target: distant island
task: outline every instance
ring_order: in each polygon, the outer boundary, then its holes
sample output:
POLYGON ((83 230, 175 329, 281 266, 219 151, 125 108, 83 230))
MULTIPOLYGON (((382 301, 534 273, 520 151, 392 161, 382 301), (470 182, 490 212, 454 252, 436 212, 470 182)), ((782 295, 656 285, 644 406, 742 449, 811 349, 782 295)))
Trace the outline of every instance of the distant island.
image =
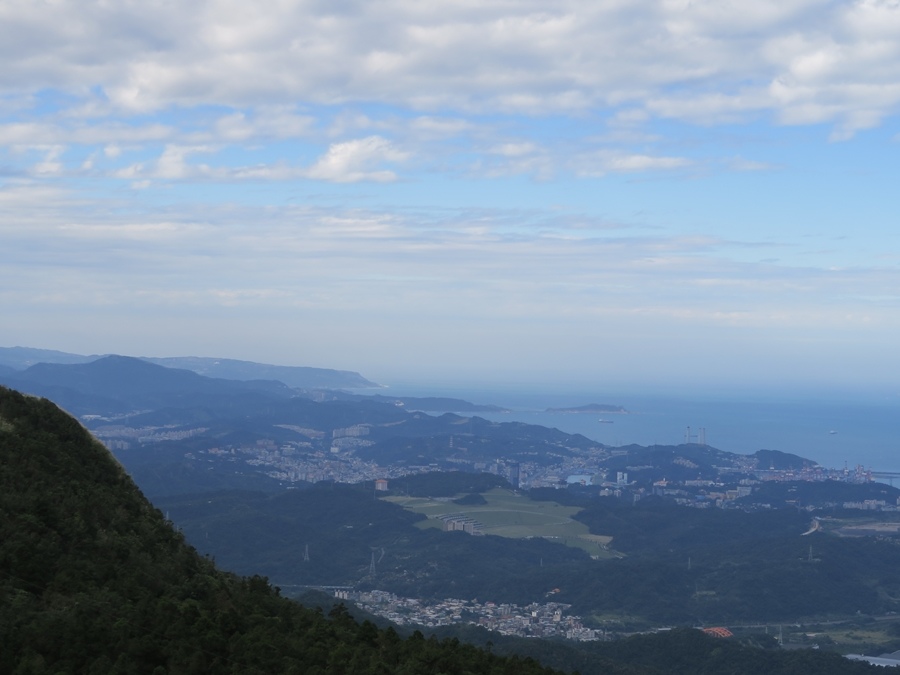
POLYGON ((606 413, 609 414, 627 414, 628 412, 624 407, 612 405, 591 403, 587 405, 574 407, 556 408, 547 408, 545 412, 552 413, 567 413, 590 414, 606 413))

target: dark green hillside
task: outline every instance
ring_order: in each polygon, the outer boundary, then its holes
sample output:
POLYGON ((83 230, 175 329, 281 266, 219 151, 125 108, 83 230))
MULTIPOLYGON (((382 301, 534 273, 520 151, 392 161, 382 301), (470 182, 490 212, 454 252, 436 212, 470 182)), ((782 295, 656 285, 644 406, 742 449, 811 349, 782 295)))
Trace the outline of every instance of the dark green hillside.
MULTIPOLYGON (((792 509, 751 512, 680 507, 663 498, 647 498, 631 506, 607 497, 590 500, 575 518, 588 524, 593 533, 613 536, 612 548, 627 555, 621 559, 592 560, 579 549, 568 548, 543 538, 515 539, 422 529, 424 519, 391 503, 374 498, 372 486, 320 484, 308 489, 272 493, 234 492, 162 498, 157 502, 200 550, 211 555, 226 568, 242 574, 263 573, 292 592, 304 585, 352 585, 423 598, 477 598, 524 604, 539 600, 551 589, 560 588, 559 600, 573 605, 573 613, 588 617, 619 619, 643 625, 795 620, 806 617, 886 613, 900 608, 900 546, 888 541, 840 538, 820 531, 804 537, 811 527, 811 515, 792 509), (377 573, 369 574, 374 552, 377 573)), ((410 489, 440 489, 439 478, 475 487, 476 474, 430 474, 411 481, 410 489)), ((390 486, 403 490, 403 479, 397 479, 390 486)))
MULTIPOLYGON (((155 501, 160 497, 205 491, 236 490, 255 490, 269 492, 283 490, 283 483, 260 472, 251 471, 245 461, 233 464, 230 471, 215 466, 203 452, 209 444, 208 439, 190 439, 179 444, 163 443, 117 451, 116 455, 148 498, 155 501)), ((310 484, 299 481, 292 484, 297 490, 306 487, 310 484)))
POLYGON ((474 644, 492 643, 493 653, 515 653, 532 656, 561 669, 579 672, 584 675, 612 672, 634 675, 641 673, 648 675, 848 675, 891 672, 864 663, 850 661, 834 653, 806 649, 782 650, 773 636, 762 634, 750 635, 741 639, 723 639, 709 636, 697 629, 685 628, 636 635, 618 640, 571 644, 560 641, 548 641, 501 636, 470 626, 462 630, 438 629, 437 634, 444 637, 456 634, 474 644), (610 671, 608 663, 616 664, 620 670, 610 671))
POLYGON ((646 498, 631 506, 613 498, 602 497, 591 501, 575 518, 589 525, 591 532, 612 536, 616 549, 630 554, 643 553, 656 554, 665 551, 689 551, 713 546, 720 547, 734 546, 741 542, 794 536, 798 536, 807 530, 811 521, 811 515, 793 510, 765 511, 748 513, 736 510, 690 508, 677 506, 670 500, 657 497, 646 498))
POLYGON ((609 471, 627 471, 630 480, 642 485, 648 485, 653 482, 662 479, 679 481, 696 479, 717 480, 719 476, 718 466, 733 466, 736 455, 709 446, 696 444, 684 444, 676 446, 645 446, 631 445, 616 450, 626 452, 611 457, 602 464, 609 471))
POLYGON ((815 462, 793 454, 775 450, 769 450, 764 449, 756 451, 753 456, 757 462, 757 467, 761 469, 790 470, 798 470, 815 466, 815 462))
MULTIPOLYGON (((420 597, 475 597, 527 604, 551 588, 555 571, 589 559, 585 552, 540 538, 512 540, 494 536, 476 537, 460 532, 443 532, 438 529, 415 527, 425 518, 385 500, 375 499, 371 487, 324 483, 305 490, 289 490, 274 494, 231 492, 161 498, 157 502, 200 550, 211 555, 225 568, 243 574, 262 573, 287 589, 304 585, 362 585, 420 597), (373 552, 376 560, 376 575, 369 575, 373 552)), ((475 485, 481 476, 469 475, 469 485, 475 485)))
POLYGON ((649 669, 655 673, 670 675, 687 675, 721 673, 732 675, 820 675, 880 672, 877 667, 857 662, 851 662, 833 653, 822 653, 809 650, 784 651, 777 648, 773 637, 762 635, 742 641, 714 638, 694 629, 679 629, 651 635, 639 635, 623 640, 596 645, 591 651, 595 655, 649 669))
MULTIPOLYGON (((752 499, 757 503, 770 503, 774 508, 792 505, 842 508, 845 502, 861 502, 865 500, 879 500, 893 506, 900 497, 900 489, 878 482, 856 484, 831 480, 819 482, 799 481, 780 482, 772 481, 761 484, 752 499)), ((866 515, 861 511, 856 511, 860 515, 866 515)), ((745 502, 750 500, 743 498, 745 502)))
POLYGON ((393 630, 380 631, 369 623, 358 624, 340 609, 327 617, 282 598, 260 577, 241 579, 217 571, 211 562, 197 555, 141 495, 113 458, 74 420, 47 401, 29 398, 0 387, 0 673, 44 673, 370 673, 474 673, 509 674, 550 672, 529 659, 503 658, 448 640, 426 639, 418 633, 404 641, 393 630))
POLYGON ((681 507, 661 498, 645 499, 630 507, 608 497, 593 500, 576 518, 588 524, 593 533, 613 536, 612 546, 629 554, 625 559, 610 561, 586 573, 561 582, 561 600, 572 603, 580 613, 609 612, 648 618, 656 622, 694 623, 797 619, 825 615, 882 614, 900 609, 900 546, 892 541, 841 538, 818 531, 805 535, 812 527, 812 515, 793 509, 752 512, 681 507))
POLYGON ((493 422, 476 416, 468 418, 448 413, 435 418, 421 413, 412 413, 399 425, 373 430, 370 437, 376 444, 360 450, 358 455, 384 463, 424 464, 441 462, 450 457, 462 458, 468 461, 491 461, 501 458, 526 460, 550 465, 563 457, 572 456, 574 449, 596 448, 599 444, 578 434, 568 434, 555 429, 518 422, 493 422))

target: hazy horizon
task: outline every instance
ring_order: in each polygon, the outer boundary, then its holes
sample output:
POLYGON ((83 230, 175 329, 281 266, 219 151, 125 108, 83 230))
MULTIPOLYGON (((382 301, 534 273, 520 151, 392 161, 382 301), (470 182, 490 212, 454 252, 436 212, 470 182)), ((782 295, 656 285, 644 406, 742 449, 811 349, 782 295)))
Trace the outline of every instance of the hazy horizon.
MULTIPOLYGON (((782 383, 759 383, 752 386, 745 382, 678 382, 627 380, 620 381, 557 377, 536 378, 533 373, 525 369, 500 377, 482 373, 470 377, 460 373, 435 375, 427 373, 399 374, 380 369, 384 376, 376 377, 370 372, 357 370, 338 364, 285 363, 270 359, 264 359, 255 363, 277 366, 309 367, 358 372, 361 376, 376 384, 375 388, 356 389, 360 393, 405 396, 428 396, 461 398, 476 403, 537 410, 553 405, 578 405, 590 403, 621 404, 622 400, 633 399, 703 402, 798 403, 893 405, 900 403, 900 390, 891 383, 884 386, 832 385, 825 387, 807 382, 796 382, 787 386, 782 383)), ((236 358, 210 353, 177 353, 173 354, 77 351, 27 345, 0 345, 0 349, 20 348, 44 350, 82 357, 99 358, 112 354, 138 358, 193 357, 219 359, 236 358)))
MULTIPOLYGON (((713 447, 730 452, 750 455, 765 448, 803 456, 831 469, 861 465, 870 470, 900 472, 900 456, 897 452, 900 424, 896 412, 899 397, 895 390, 847 390, 770 388, 755 390, 745 388, 715 389, 694 386, 666 387, 647 387, 634 384, 543 382, 521 378, 517 381, 446 379, 420 379, 392 379, 379 382, 380 388, 355 389, 356 393, 403 397, 447 397, 463 399, 477 404, 502 406, 506 412, 478 411, 470 414, 498 422, 520 421, 579 434, 608 446, 644 445, 677 445, 685 442, 686 434, 703 429, 703 439, 713 447), (624 406, 626 414, 573 414, 558 410, 592 403, 624 406)), ((181 356, 208 356, 201 353, 181 356)))

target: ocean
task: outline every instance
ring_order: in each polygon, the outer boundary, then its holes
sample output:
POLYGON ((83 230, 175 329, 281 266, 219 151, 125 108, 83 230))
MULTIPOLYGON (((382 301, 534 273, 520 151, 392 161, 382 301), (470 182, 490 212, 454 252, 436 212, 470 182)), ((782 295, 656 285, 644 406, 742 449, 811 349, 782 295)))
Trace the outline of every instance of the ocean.
POLYGON ((386 394, 417 396, 450 396, 481 404, 491 404, 509 408, 509 413, 476 413, 481 417, 495 421, 516 421, 556 428, 569 433, 577 433, 607 445, 674 445, 704 438, 708 445, 730 452, 751 454, 760 449, 778 450, 806 457, 827 468, 853 467, 860 465, 877 472, 900 472, 900 399, 884 397, 862 400, 858 397, 791 398, 783 395, 741 397, 678 396, 569 392, 535 389, 445 388, 405 385, 392 386, 386 394), (624 414, 601 414, 546 412, 547 408, 561 408, 583 406, 591 403, 623 406, 628 412, 624 414))

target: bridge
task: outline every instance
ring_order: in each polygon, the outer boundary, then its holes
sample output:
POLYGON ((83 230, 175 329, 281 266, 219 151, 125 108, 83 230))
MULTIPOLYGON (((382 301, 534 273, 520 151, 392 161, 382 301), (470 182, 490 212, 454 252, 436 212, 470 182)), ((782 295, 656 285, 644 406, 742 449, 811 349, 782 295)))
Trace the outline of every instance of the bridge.
POLYGON ((871 477, 875 479, 887 479, 889 484, 893 487, 893 481, 895 478, 900 479, 900 472, 879 471, 873 470, 868 472, 871 477))

